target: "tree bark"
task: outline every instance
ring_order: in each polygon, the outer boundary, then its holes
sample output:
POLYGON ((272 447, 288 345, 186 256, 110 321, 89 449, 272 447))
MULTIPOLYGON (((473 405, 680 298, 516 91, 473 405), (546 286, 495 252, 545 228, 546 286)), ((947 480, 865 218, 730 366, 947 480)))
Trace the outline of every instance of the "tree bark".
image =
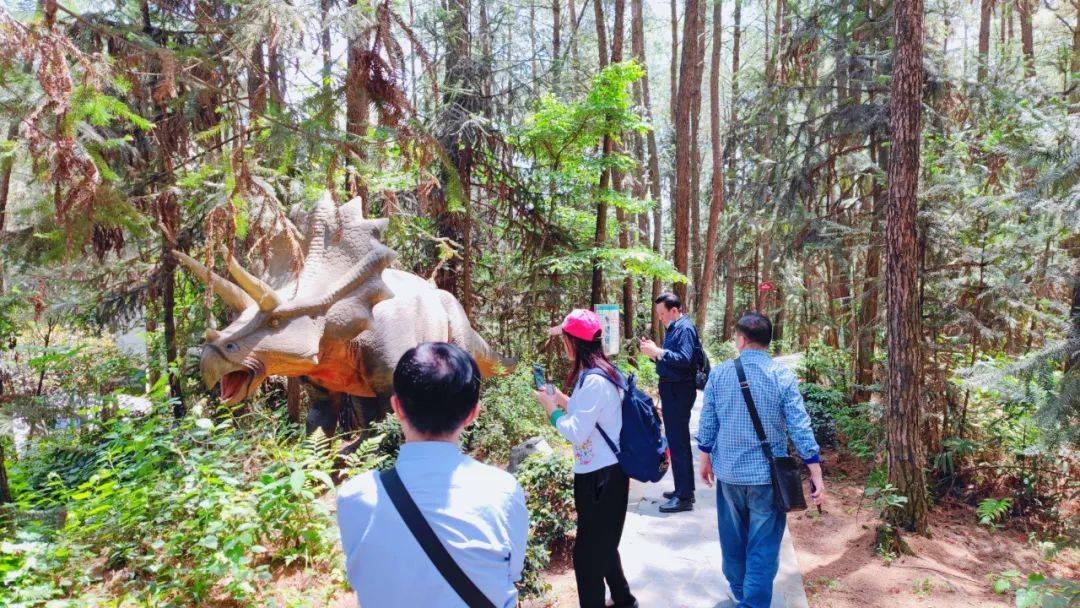
MULTIPOLYGON (((649 129, 646 134, 646 140, 648 156, 648 167, 649 185, 654 205, 652 212, 652 248, 657 254, 661 254, 662 240, 662 189, 655 129, 649 129)), ((645 39, 643 23, 643 0, 631 0, 631 11, 632 53, 645 72, 639 83, 640 102, 648 118, 652 121, 649 79, 645 50, 645 39)), ((655 310, 650 305, 652 336, 659 341, 661 328, 655 310)), ((653 278, 650 303, 659 295, 661 288, 660 279, 653 278)))
POLYGON ((1030 78, 1035 77, 1036 73, 1033 40, 1033 28, 1032 24, 1033 8, 1033 0, 1017 0, 1021 35, 1021 42, 1024 59, 1025 77, 1030 78))
MULTIPOLYGON (((605 170, 601 173, 598 191, 600 195, 597 201, 594 240, 593 244, 595 249, 599 250, 605 246, 608 209, 604 194, 611 185, 612 175, 611 170, 605 170)), ((606 32, 605 17, 603 11, 602 0, 593 0, 594 12, 597 35, 599 70, 603 70, 609 63, 606 32)), ((599 256, 595 256, 592 262, 592 273, 590 303, 593 308, 600 303, 603 297, 603 272, 599 256)), ((604 158, 608 158, 613 153, 614 147, 612 137, 605 135, 602 141, 602 153, 604 158)))
POLYGON ((714 275, 716 270, 718 220, 724 209, 724 183, 721 138, 720 88, 719 82, 722 41, 722 0, 715 0, 713 6, 713 36, 710 65, 710 80, 709 84, 710 98, 711 176, 712 189, 706 237, 706 249, 697 304, 695 311, 697 328, 704 328, 711 294, 714 275))
POLYGON ((695 68, 694 81, 699 85, 694 89, 691 104, 691 195, 690 199, 691 225, 690 243, 691 265, 691 285, 695 307, 700 284, 702 268, 701 249, 701 184, 700 122, 702 101, 701 85, 703 78, 706 46, 704 36, 706 16, 706 2, 699 2, 696 37, 697 41, 696 45, 698 53, 695 68))
POLYGON ((450 165, 442 167, 442 190, 434 198, 435 205, 431 214, 435 220, 439 236, 453 241, 463 247, 460 263, 452 262, 443 265, 435 277, 437 285, 458 297, 470 318, 472 311, 471 276, 472 269, 471 250, 471 184, 474 159, 475 134, 469 124, 473 115, 481 114, 482 101, 479 92, 478 72, 471 55, 470 0, 449 0, 445 21, 446 47, 443 109, 437 130, 437 138, 445 151, 450 165), (458 199, 459 209, 451 208, 454 197, 458 199))
POLYGON ((365 54, 367 43, 367 33, 349 40, 347 62, 347 73, 345 81, 347 150, 349 170, 347 180, 348 189, 350 196, 361 198, 362 212, 366 218, 369 213, 369 197, 368 188, 360 176, 367 156, 366 146, 362 140, 366 137, 369 124, 369 111, 370 101, 368 91, 364 85, 365 73, 369 68, 365 54))
MULTIPOLYGON (((560 57, 561 49, 561 0, 552 0, 552 80, 554 88, 558 91, 560 83, 559 76, 562 62, 560 57)), ((573 19, 573 14, 569 17, 573 19)))
MULTIPOLYGON (((869 401, 871 394, 865 387, 873 384, 873 364, 879 295, 881 290, 879 281, 881 248, 878 236, 880 229, 880 219, 884 204, 885 193, 883 181, 876 175, 871 175, 870 212, 870 240, 868 244, 865 263, 863 284, 861 292, 858 319, 855 382, 858 386, 853 393, 853 402, 858 403, 869 401)), ((888 167, 888 150, 875 141, 870 148, 878 165, 888 167)))
POLYGON ((987 77, 989 54, 989 46, 991 23, 994 5, 994 0, 981 0, 979 36, 978 41, 978 61, 977 78, 980 83, 985 81, 987 77))
POLYGON ((1071 54, 1069 67, 1070 71, 1069 90, 1070 107, 1069 114, 1080 112, 1080 0, 1073 0, 1076 11, 1076 22, 1073 28, 1073 33, 1071 54))
MULTIPOLYGON (((741 37, 741 0, 735 0, 733 15, 734 23, 732 57, 732 78, 728 137, 725 143, 723 155, 727 165, 726 200, 733 201, 735 186, 735 139, 738 122, 737 112, 739 89, 738 83, 739 75, 741 37)), ((735 260, 737 239, 733 238, 725 247, 725 310, 721 334, 724 341, 731 337, 732 327, 734 323, 735 307, 734 297, 737 265, 735 260)))
MULTIPOLYGON (((614 16, 612 38, 611 61, 616 64, 623 61, 625 21, 625 0, 614 0, 614 16)), ((630 273, 625 273, 622 284, 622 297, 623 305, 622 318, 624 339, 634 335, 633 327, 634 319, 634 280, 630 273)), ((629 248, 631 244, 631 232, 635 228, 623 208, 616 208, 616 214, 619 230, 619 246, 623 249, 629 248)), ((620 171, 612 170, 612 187, 616 192, 621 191, 623 184, 623 176, 620 171)))
MULTIPOLYGON (((684 7, 683 43, 680 63, 678 97, 675 107, 675 197, 673 202, 675 219, 674 250, 674 261, 676 269, 683 274, 689 276, 688 261, 690 229, 690 201, 692 193, 693 146, 691 142, 693 98, 695 88, 700 89, 700 83, 696 81, 698 54, 698 22, 700 18, 699 0, 686 0, 684 7)), ((682 301, 686 301, 687 287, 685 282, 678 282, 674 287, 674 291, 682 301)))
POLYGON ((910 0, 895 6, 895 45, 892 69, 889 128, 891 143, 886 221, 886 254, 888 346, 888 400, 886 420, 888 476, 900 495, 907 497, 907 502, 892 514, 893 523, 907 530, 921 533, 926 532, 928 501, 923 470, 924 460, 921 430, 921 333, 918 305, 917 213, 918 209, 917 189, 919 177, 923 68, 923 0, 910 0))

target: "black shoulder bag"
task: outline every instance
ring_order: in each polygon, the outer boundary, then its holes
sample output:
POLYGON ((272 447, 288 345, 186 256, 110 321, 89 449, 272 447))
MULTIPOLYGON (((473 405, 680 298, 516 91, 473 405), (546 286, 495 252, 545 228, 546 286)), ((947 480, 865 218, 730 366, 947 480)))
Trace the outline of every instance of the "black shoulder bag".
POLYGON ((771 482, 774 492, 774 501, 778 509, 783 512, 805 510, 807 505, 803 492, 802 480, 797 461, 790 456, 774 457, 754 402, 741 360, 737 357, 734 362, 740 388, 769 467, 771 482))
POLYGON ((495 604, 486 596, 479 589, 468 577, 455 561, 441 542, 403 485, 395 468, 380 472, 380 478, 395 508, 428 557, 440 573, 469 608, 496 608, 495 604))

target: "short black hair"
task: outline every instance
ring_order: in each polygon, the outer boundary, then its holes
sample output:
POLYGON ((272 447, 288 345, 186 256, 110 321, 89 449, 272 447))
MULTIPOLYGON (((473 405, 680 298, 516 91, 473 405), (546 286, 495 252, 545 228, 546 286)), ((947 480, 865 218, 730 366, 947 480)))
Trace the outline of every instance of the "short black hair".
POLYGON ((408 350, 397 363, 393 376, 393 389, 409 422, 417 431, 431 435, 443 435, 455 431, 466 419, 479 400, 481 376, 477 362, 471 355, 459 347, 452 344, 440 342, 426 342, 408 350))
POLYGON ((681 310, 682 306, 680 298, 675 294, 671 292, 664 292, 657 297, 654 301, 654 304, 663 304, 666 310, 671 310, 677 308, 681 310))
POLYGON ((737 331, 750 341, 761 346, 766 347, 771 343, 773 330, 771 321, 763 314, 756 312, 747 312, 740 317, 735 326, 735 330, 737 331))

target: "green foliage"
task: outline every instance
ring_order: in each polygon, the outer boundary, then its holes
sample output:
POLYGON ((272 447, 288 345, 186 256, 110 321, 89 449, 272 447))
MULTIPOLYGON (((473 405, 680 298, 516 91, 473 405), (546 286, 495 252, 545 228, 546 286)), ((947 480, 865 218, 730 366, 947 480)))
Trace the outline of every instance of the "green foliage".
POLYGON ((976 512, 979 517, 979 523, 988 527, 994 530, 998 529, 998 522, 1007 516, 1012 507, 1012 498, 1004 497, 1006 498, 987 498, 981 501, 977 507, 976 512))
POLYGON ((1002 595, 1013 591, 1017 608, 1070 608, 1080 603, 1080 581, 1048 577, 1034 571, 1026 576, 1015 570, 1010 570, 991 577, 993 592, 1002 595))
POLYGON ((821 447, 838 448, 837 430, 836 426, 835 415, 847 416, 850 412, 844 394, 832 389, 826 388, 812 382, 802 382, 799 386, 809 416, 816 440, 821 447))
POLYGON ((573 498, 573 461, 568 456, 556 453, 535 454, 525 459, 517 473, 517 477, 524 490, 530 517, 530 527, 525 571, 519 587, 524 595, 542 595, 549 588, 540 575, 550 560, 552 553, 567 553, 572 543, 571 535, 577 526, 573 498))
POLYGON ((878 513, 880 521, 876 531, 875 552, 886 561, 890 561, 898 557, 899 553, 910 551, 891 522, 893 515, 906 505, 908 500, 906 496, 899 495, 897 488, 887 481, 887 473, 883 467, 878 467, 871 474, 864 489, 864 497, 870 500, 873 509, 878 513))
POLYGON ((800 375, 804 381, 822 385, 836 390, 844 394, 849 393, 850 383, 850 375, 848 357, 847 353, 839 349, 833 348, 820 341, 814 341, 809 344, 804 353, 800 370, 800 375))
MULTIPOLYGON (((333 460, 325 456, 334 447, 320 434, 298 441, 295 429, 258 413, 220 422, 192 416, 175 425, 159 412, 135 420, 114 418, 80 439, 79 449, 66 442, 53 448, 47 440, 21 460, 13 475, 26 478, 18 498, 21 510, 32 512, 61 507, 67 516, 59 530, 42 529, 37 523, 20 524, 15 536, 25 542, 0 546, 0 567, 5 575, 0 588, 0 605, 31 606, 38 600, 78 597, 108 579, 124 580, 116 593, 139 603, 196 605, 212 597, 246 604, 255 601, 273 569, 293 564, 327 569, 337 565, 336 530, 330 508, 318 497, 334 487, 329 474, 333 460), (55 463, 40 460, 58 452, 70 454, 56 471, 44 476, 40 473, 55 463)), ((361 448, 349 464, 355 471, 376 465, 375 439, 361 448)))
POLYGON ((511 375, 496 377, 489 381, 482 394, 480 414, 475 423, 467 429, 462 438, 463 448, 483 458, 497 462, 508 462, 512 447, 534 436, 554 437, 554 432, 547 420, 543 409, 535 399, 530 363, 520 363, 511 375))

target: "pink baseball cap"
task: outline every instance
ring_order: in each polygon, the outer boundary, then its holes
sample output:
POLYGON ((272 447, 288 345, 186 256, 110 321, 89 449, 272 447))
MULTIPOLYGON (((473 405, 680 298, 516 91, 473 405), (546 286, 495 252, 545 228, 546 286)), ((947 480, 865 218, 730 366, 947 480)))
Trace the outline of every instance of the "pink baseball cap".
POLYGON ((602 326, 598 315, 590 309, 573 309, 565 318, 562 324, 549 328, 549 334, 554 335, 563 332, 580 339, 587 341, 598 340, 602 331, 602 326))

